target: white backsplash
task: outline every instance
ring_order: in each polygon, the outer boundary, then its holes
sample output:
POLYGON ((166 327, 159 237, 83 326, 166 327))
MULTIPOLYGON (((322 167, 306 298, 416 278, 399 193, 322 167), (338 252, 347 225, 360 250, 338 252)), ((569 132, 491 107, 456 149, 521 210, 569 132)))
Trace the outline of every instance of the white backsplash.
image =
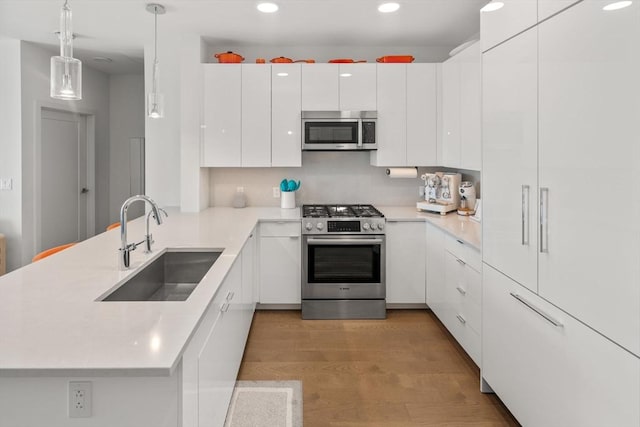
MULTIPOLYGON (((302 152, 302 168, 210 168, 210 206, 231 206, 237 187, 244 187, 247 202, 247 206, 279 206, 280 200, 272 196, 272 187, 278 187, 283 178, 301 180, 301 187, 296 196, 297 205, 312 203, 368 203, 381 206, 413 206, 419 199, 418 190, 423 181, 419 179, 390 179, 385 172, 386 168, 370 166, 368 152, 302 152)), ((463 178, 475 182, 479 181, 479 171, 463 171, 463 178)), ((433 168, 419 168, 419 174, 433 168)), ((447 168, 434 168, 442 171, 447 168)))

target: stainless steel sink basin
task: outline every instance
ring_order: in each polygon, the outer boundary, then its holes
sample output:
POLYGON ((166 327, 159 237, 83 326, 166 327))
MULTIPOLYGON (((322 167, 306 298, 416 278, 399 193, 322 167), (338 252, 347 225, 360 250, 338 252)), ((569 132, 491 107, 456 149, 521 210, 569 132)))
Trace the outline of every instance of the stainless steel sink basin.
POLYGON ((100 301, 185 301, 193 291, 222 252, 218 250, 169 250, 163 254, 105 297, 100 301))

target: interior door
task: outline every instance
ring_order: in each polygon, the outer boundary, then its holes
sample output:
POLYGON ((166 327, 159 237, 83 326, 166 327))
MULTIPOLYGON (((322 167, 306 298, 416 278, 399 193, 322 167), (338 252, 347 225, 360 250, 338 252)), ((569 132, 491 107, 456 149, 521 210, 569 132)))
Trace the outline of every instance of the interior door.
POLYGON ((87 186, 87 128, 85 116, 67 112, 43 109, 41 114, 40 177, 40 201, 39 205, 40 237, 37 252, 59 245, 87 239, 87 212, 88 208, 87 195, 89 190, 87 186))
POLYGON ((613 11, 602 10, 609 1, 589 0, 577 5, 539 25, 539 153, 540 159, 539 180, 542 193, 542 207, 541 252, 539 258, 539 292, 541 296, 634 353, 640 355, 640 200, 636 192, 640 177, 640 78, 640 4, 634 2, 628 7, 613 11))
POLYGON ((483 162, 482 175, 483 243, 483 260, 534 292, 537 292, 537 217, 536 213, 537 191, 537 29, 533 28, 483 54, 483 144, 482 148, 483 162))

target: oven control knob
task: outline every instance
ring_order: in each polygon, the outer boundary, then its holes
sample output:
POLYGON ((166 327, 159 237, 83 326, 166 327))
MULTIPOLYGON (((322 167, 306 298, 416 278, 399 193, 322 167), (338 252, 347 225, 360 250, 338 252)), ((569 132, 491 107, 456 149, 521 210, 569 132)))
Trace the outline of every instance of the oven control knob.
POLYGON ((306 223, 305 228, 305 229, 309 231, 312 230, 313 226, 310 222, 306 223))
POLYGON ((324 227, 323 223, 320 222, 316 224, 316 226, 318 230, 322 230, 324 227))
POLYGON ((365 231, 370 229, 370 227, 369 223, 364 223, 362 226, 362 227, 365 231))
POLYGON ((384 228, 384 223, 378 223, 377 227, 378 227, 379 230, 383 230, 384 228))

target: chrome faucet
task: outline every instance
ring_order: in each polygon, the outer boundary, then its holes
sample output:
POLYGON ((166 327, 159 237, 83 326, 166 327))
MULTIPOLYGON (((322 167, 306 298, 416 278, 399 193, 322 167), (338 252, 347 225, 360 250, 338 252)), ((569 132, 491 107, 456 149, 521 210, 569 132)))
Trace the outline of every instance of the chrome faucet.
MULTIPOLYGON (((159 225, 162 221, 158 221, 156 217, 156 213, 152 210, 147 214, 146 221, 146 225, 145 244, 144 253, 151 253, 151 246, 154 242, 152 234, 150 232, 150 228, 149 224, 150 218, 152 215, 159 225)), ((161 217, 163 213, 165 217, 169 217, 167 213, 164 209, 158 207, 157 209, 158 215, 159 213, 161 217)))
POLYGON ((119 266, 120 270, 126 270, 130 265, 130 253, 137 248, 137 246, 143 243, 146 243, 146 248, 150 249, 152 242, 147 240, 151 237, 149 231, 149 223, 148 218, 146 224, 146 231, 145 240, 135 243, 127 244, 127 214, 129 206, 134 202, 139 200, 150 204, 153 215, 158 225, 162 224, 162 218, 159 211, 161 210, 152 199, 144 195, 137 195, 129 198, 124 202, 121 208, 120 215, 121 246, 119 256, 119 266))

